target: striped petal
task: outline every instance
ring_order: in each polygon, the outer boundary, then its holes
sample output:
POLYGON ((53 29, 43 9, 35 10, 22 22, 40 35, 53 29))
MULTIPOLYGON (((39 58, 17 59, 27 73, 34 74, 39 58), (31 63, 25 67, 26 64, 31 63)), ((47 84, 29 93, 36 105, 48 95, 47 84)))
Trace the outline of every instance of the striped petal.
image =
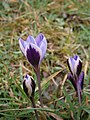
POLYGON ((42 52, 42 59, 43 59, 46 53, 47 46, 47 42, 46 39, 43 39, 42 44, 41 43, 40 48, 42 52))
POLYGON ((19 41, 20 48, 23 54, 25 55, 25 52, 26 42, 20 38, 19 41))
POLYGON ((76 75, 79 76, 82 68, 82 62, 79 56, 75 55, 73 59, 74 59, 75 63, 75 65, 74 70, 76 75))
POLYGON ((35 38, 35 39, 38 46, 39 48, 42 43, 43 39, 45 39, 44 35, 41 33, 35 38))
POLYGON ((68 66, 71 73, 74 74, 74 70, 75 62, 72 60, 74 59, 70 57, 67 61, 68 66))
POLYGON ((42 53, 39 47, 33 44, 31 44, 25 49, 25 53, 28 60, 34 68, 35 68, 39 67, 42 56, 42 53))
POLYGON ((29 46, 30 43, 37 45, 36 41, 33 36, 28 36, 27 40, 26 41, 26 42, 29 46))
POLYGON ((42 58, 41 61, 44 57, 46 52, 47 47, 47 43, 46 39, 42 33, 41 33, 35 38, 37 43, 37 44, 40 48, 42 52, 42 58))

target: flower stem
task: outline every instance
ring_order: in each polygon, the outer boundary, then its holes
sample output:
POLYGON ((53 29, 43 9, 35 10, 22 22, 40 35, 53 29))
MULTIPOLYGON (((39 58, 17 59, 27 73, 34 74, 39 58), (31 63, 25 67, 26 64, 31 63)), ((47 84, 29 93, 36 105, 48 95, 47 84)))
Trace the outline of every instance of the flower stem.
POLYGON ((40 78, 40 71, 39 67, 36 71, 37 80, 39 93, 40 103, 40 104, 43 109, 43 102, 41 93, 41 89, 40 78))
MULTIPOLYGON (((34 98, 35 97, 31 96, 30 99, 32 103, 33 108, 36 108, 35 101, 34 102, 34 98)), ((36 120, 40 120, 39 119, 38 115, 37 110, 33 110, 35 111, 36 119, 36 120)))

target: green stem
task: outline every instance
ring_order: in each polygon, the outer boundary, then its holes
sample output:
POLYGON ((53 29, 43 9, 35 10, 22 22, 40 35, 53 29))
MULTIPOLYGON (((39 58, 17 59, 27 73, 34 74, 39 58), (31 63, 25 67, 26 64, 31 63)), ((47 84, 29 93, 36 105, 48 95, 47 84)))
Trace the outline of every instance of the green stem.
MULTIPOLYGON (((35 101, 34 102, 34 98, 35 97, 31 96, 30 99, 32 103, 33 108, 36 108, 35 101)), ((40 120, 39 119, 38 115, 37 110, 33 110, 35 111, 36 119, 36 120, 40 120)))
POLYGON ((36 71, 37 80, 38 86, 39 96, 40 100, 40 104, 43 109, 43 102, 41 92, 41 86, 40 82, 41 84, 40 77, 40 71, 39 67, 36 71))

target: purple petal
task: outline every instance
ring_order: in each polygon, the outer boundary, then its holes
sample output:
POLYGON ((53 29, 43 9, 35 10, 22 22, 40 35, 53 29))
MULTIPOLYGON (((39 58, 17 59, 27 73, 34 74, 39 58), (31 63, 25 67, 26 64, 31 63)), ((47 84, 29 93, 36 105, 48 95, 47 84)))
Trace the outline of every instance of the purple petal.
POLYGON ((40 47, 42 40, 46 38, 44 36, 41 32, 35 39, 38 46, 39 47, 40 47))
POLYGON ((77 60, 79 56, 75 55, 74 56, 73 58, 76 60, 77 60))
POLYGON ((77 67, 76 73, 78 77, 80 75, 82 68, 82 62, 79 60, 77 67))
POLYGON ((73 59, 76 61, 81 61, 82 62, 79 56, 78 55, 74 55, 73 59))
POLYGON ((46 53, 47 46, 47 42, 46 39, 42 33, 40 33, 36 38, 37 45, 39 46, 42 52, 42 55, 41 62, 44 57, 46 53))
POLYGON ((40 48, 42 52, 42 58, 40 59, 43 59, 46 53, 47 46, 47 42, 46 39, 43 39, 42 44, 41 42, 40 48))
POLYGON ((72 76, 74 74, 74 70, 75 62, 71 56, 68 60, 67 58, 67 64, 71 73, 72 73, 72 76))
POLYGON ((36 41, 33 36, 28 36, 27 40, 26 41, 27 44, 30 45, 30 43, 37 44, 36 41))
POLYGON ((31 93, 28 94, 28 89, 25 84, 25 79, 23 82, 23 86, 24 92, 25 92, 27 96, 31 96, 31 93))
POLYGON ((27 73, 24 78, 25 79, 29 80, 27 79, 29 79, 29 75, 27 73))
POLYGON ((35 82, 31 76, 31 82, 32 80, 31 84, 32 90, 32 95, 34 95, 35 88, 36 86, 35 82))
POLYGON ((80 74, 80 75, 78 79, 78 81, 80 85, 82 90, 83 90, 84 78, 84 74, 83 70, 80 74))
POLYGON ((26 42, 20 38, 19 41, 20 48, 23 54, 25 55, 25 52, 26 42))
POLYGON ((26 56, 28 60, 34 68, 37 68, 39 66, 42 54, 40 48, 33 44, 29 44, 31 45, 27 48, 26 48, 25 52, 26 50, 26 56))
POLYGON ((77 92, 76 80, 75 82, 74 78, 70 72, 67 77, 67 79, 69 79, 74 87, 77 92))
POLYGON ((75 55, 74 58, 75 62, 75 66, 74 70, 75 68, 75 73, 77 76, 77 78, 80 74, 82 69, 82 62, 79 56, 75 55))

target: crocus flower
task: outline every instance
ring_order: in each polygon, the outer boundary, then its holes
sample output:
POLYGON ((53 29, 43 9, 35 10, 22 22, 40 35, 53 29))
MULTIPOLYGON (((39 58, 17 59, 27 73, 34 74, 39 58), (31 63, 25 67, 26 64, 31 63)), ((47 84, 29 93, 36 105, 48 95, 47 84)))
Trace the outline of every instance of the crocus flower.
POLYGON ((41 33, 35 38, 32 36, 28 36, 27 40, 25 42, 24 40, 20 38, 19 41, 20 48, 22 52, 25 56, 29 62, 34 68, 35 69, 39 68, 40 65, 45 55, 47 47, 47 43, 46 39, 42 33, 41 33))
POLYGON ((81 101, 81 93, 83 89, 84 76, 84 72, 82 70, 82 62, 79 56, 75 55, 74 57, 70 57, 67 61, 68 66, 71 73, 68 74, 68 78, 71 82, 75 89, 78 94, 79 100, 80 103, 81 101))
POLYGON ((33 80, 32 76, 30 76, 27 74, 26 74, 23 81, 23 87, 24 91, 29 98, 34 96, 34 93, 36 85, 34 80, 33 80))
MULTIPOLYGON (((28 99, 29 97, 32 103, 33 108, 36 108, 34 97, 34 94, 36 85, 32 76, 30 76, 27 74, 26 74, 23 81, 23 87, 24 91, 28 97, 28 99)), ((35 111, 36 119, 36 120, 40 120, 39 119, 38 115, 37 110, 33 110, 35 111)))
POLYGON ((77 76, 78 78, 81 72, 82 66, 82 62, 79 56, 76 55, 72 58, 71 56, 67 61, 67 63, 70 71, 73 76, 77 78, 77 76))

